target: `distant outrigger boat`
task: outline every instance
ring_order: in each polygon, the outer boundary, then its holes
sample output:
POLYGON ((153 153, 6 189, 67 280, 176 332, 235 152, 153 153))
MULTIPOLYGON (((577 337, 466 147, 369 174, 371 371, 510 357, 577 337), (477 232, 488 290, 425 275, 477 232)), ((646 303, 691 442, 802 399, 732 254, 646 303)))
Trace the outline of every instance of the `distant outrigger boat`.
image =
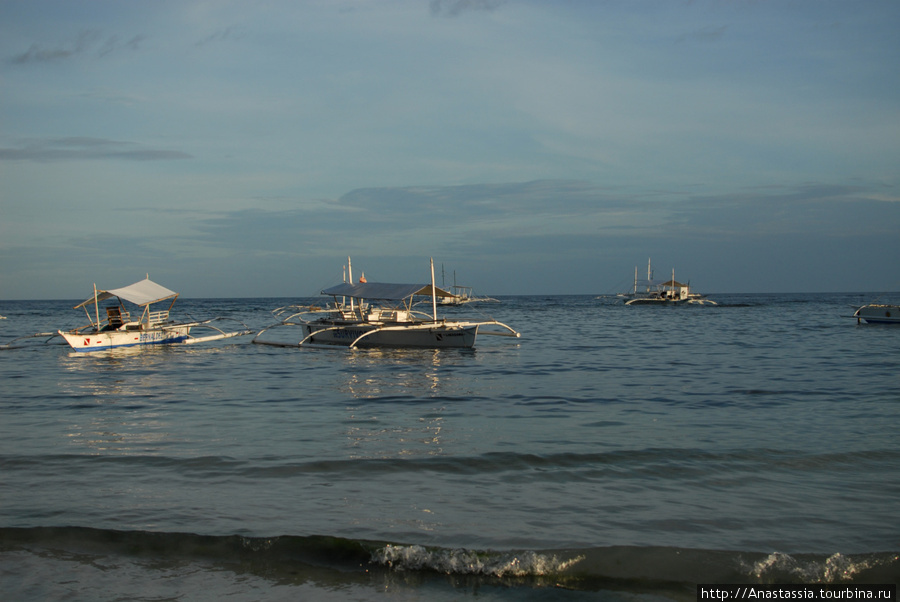
POLYGON ((451 295, 447 297, 441 297, 438 303, 442 305, 447 305, 454 306, 463 305, 471 303, 486 303, 488 302, 499 303, 499 300, 491 297, 479 297, 475 296, 473 287, 461 286, 456 284, 456 274, 454 270, 454 284, 450 287, 451 295))
POLYGON ((348 257, 349 281, 323 290, 320 294, 332 297, 332 303, 324 308, 313 306, 289 306, 275 310, 276 315, 288 315, 280 322, 259 332, 253 340, 254 343, 290 347, 314 345, 342 346, 351 348, 366 347, 472 348, 478 334, 515 337, 521 336, 513 328, 495 320, 476 321, 439 319, 437 315, 437 299, 451 297, 452 293, 435 286, 433 259, 431 263, 431 284, 410 284, 368 283, 362 277, 358 283, 353 283, 352 268, 348 257), (287 343, 259 338, 269 330, 281 326, 300 326, 303 337, 297 342, 287 343), (416 298, 431 297, 432 311, 431 315, 413 309, 416 298), (496 327, 500 330, 478 330, 483 327, 496 327))
POLYGON ((654 282, 650 260, 648 258, 647 278, 645 282, 640 282, 640 286, 646 290, 639 291, 639 282, 636 267, 635 271, 633 291, 629 293, 622 293, 617 296, 626 298, 625 305, 676 305, 680 304, 717 305, 714 301, 709 300, 703 295, 691 292, 690 285, 676 281, 673 268, 671 280, 663 282, 654 282))
POLYGON ((499 303, 499 300, 491 297, 478 297, 474 295, 473 287, 468 287, 454 285, 450 287, 452 292, 450 297, 441 297, 440 305, 450 305, 454 306, 472 303, 499 303))
POLYGON ((91 324, 68 331, 57 331, 76 352, 91 352, 116 348, 166 344, 191 344, 251 334, 249 329, 231 332, 226 332, 210 324, 218 318, 203 321, 177 322, 169 320, 169 313, 179 294, 150 280, 148 275, 146 279, 122 288, 105 290, 98 290, 94 284, 94 295, 78 305, 74 309, 83 308, 91 324), (196 327, 204 327, 213 330, 215 334, 199 337, 191 336, 190 331, 196 327), (140 312, 134 319, 123 301, 136 305, 140 312), (151 305, 171 300, 167 309, 151 311, 151 305), (101 317, 101 302, 114 298, 118 300, 115 304, 102 308, 106 318, 101 317), (93 308, 93 316, 88 308, 93 308))

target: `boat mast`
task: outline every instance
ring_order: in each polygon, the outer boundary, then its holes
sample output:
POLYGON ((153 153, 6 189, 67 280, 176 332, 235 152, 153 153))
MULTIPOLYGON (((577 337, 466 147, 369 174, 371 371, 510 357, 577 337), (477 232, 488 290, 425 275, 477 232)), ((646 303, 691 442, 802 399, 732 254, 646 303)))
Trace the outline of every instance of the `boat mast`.
POLYGON ((433 316, 433 321, 437 323, 436 302, 435 278, 433 258, 431 258, 431 276, 432 294, 433 316))
POLYGON ((93 285, 94 293, 95 308, 96 320, 96 328, 99 332, 100 328, 99 307, 97 290, 95 282, 93 285))
MULTIPOLYGON (((351 259, 348 255, 348 262, 347 266, 348 270, 349 282, 351 285, 353 284, 352 269, 351 259)), ((354 302, 354 298, 355 297, 351 296, 351 311, 355 309, 354 302)))

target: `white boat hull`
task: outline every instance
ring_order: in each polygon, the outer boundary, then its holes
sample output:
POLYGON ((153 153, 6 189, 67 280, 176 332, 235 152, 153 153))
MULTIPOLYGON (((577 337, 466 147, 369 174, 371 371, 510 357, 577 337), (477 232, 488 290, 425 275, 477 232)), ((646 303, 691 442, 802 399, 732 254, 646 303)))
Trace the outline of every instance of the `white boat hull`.
POLYGON ((869 323, 892 324, 900 324, 900 306, 896 305, 890 305, 872 304, 861 307, 855 312, 854 316, 869 323))
POLYGON ((188 339, 191 325, 169 327, 165 329, 135 330, 117 330, 102 332, 92 332, 84 333, 59 331, 59 333, 76 352, 89 352, 116 348, 149 345, 181 343, 188 339))
POLYGON ((332 322, 311 322, 302 324, 305 344, 321 344, 366 347, 378 346, 389 347, 454 348, 470 348, 474 346, 478 330, 478 325, 464 326, 448 326, 427 324, 395 326, 388 326, 353 323, 344 325, 332 322))
POLYGON ((658 306, 663 305, 678 305, 687 303, 687 300, 680 300, 661 298, 642 298, 638 297, 638 298, 631 299, 625 302, 625 305, 654 305, 658 306))

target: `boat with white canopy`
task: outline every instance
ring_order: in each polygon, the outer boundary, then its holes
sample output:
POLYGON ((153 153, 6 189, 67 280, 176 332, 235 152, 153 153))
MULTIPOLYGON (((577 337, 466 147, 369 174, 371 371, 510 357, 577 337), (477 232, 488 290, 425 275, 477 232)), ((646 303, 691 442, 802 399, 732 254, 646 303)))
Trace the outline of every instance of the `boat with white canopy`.
MULTIPOLYGON (((456 273, 454 269, 453 276, 453 285, 449 288, 452 294, 448 297, 440 297, 438 303, 443 306, 455 306, 464 305, 472 303, 499 303, 498 299, 490 297, 479 297, 474 294, 474 288, 469 286, 456 285, 456 273)), ((443 267, 442 269, 442 279, 443 277, 443 267)))
POLYGON ((68 331, 57 331, 75 351, 86 352, 147 345, 172 344, 191 344, 247 335, 253 332, 245 327, 237 331, 227 332, 211 324, 220 318, 201 321, 177 322, 169 319, 170 312, 179 294, 150 280, 148 275, 145 279, 125 287, 115 289, 99 290, 94 284, 94 295, 74 307, 84 309, 89 321, 87 325, 68 331), (205 328, 212 333, 198 337, 191 335, 191 330, 199 327, 205 328), (164 309, 156 309, 154 305, 169 302, 164 309), (103 303, 112 299, 116 300, 108 305, 103 303))
POLYGON ((439 318, 437 314, 438 299, 452 297, 452 293, 435 286, 433 259, 431 263, 431 284, 401 284, 368 282, 363 278, 353 283, 352 268, 348 257, 349 280, 321 291, 321 295, 332 297, 332 302, 326 307, 293 305, 275 310, 276 315, 287 316, 280 322, 259 332, 253 343, 283 346, 299 346, 322 345, 358 347, 472 348, 478 334, 513 337, 517 338, 521 335, 510 327, 496 320, 468 320, 439 318), (299 341, 286 343, 262 336, 272 329, 281 326, 300 326, 302 336, 299 341), (431 303, 431 315, 414 309, 415 302, 429 296, 431 303))
POLYGON ((691 291, 689 283, 676 282, 674 268, 672 272, 671 279, 663 282, 654 281, 650 262, 648 258, 647 279, 642 281, 638 281, 637 268, 635 270, 633 292, 619 294, 618 296, 625 298, 625 305, 676 305, 683 304, 718 305, 713 301, 708 299, 703 295, 691 291))

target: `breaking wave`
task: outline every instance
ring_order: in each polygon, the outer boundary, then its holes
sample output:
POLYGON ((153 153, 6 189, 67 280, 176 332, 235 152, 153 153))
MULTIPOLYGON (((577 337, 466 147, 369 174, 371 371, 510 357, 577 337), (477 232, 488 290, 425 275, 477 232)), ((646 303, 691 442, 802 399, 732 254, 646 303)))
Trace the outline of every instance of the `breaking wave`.
POLYGON ((474 579, 479 582, 538 587, 551 586, 579 590, 617 589, 633 592, 673 592, 679 595, 690 594, 697 583, 840 583, 895 583, 900 581, 900 552, 822 555, 701 550, 667 547, 612 546, 586 549, 493 551, 393 543, 325 536, 250 537, 238 535, 217 536, 180 533, 111 530, 74 527, 37 527, 33 528, 0 528, 0 552, 51 555, 68 562, 97 562, 97 558, 136 558, 162 568, 168 563, 195 563, 202 568, 238 571, 281 582, 287 579, 316 580, 326 571, 352 582, 391 574, 474 579))

